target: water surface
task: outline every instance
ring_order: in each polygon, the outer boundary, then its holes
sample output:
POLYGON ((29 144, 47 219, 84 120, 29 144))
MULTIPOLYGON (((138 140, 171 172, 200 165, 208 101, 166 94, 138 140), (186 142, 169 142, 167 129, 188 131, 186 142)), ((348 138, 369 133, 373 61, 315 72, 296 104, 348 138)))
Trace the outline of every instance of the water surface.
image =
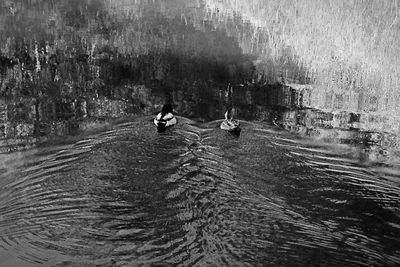
POLYGON ((400 162, 398 157, 387 155, 371 161, 367 150, 361 147, 320 143, 288 133, 268 124, 244 122, 242 135, 238 139, 218 129, 219 120, 201 125, 183 117, 175 127, 162 134, 156 132, 149 117, 117 125, 112 129, 84 136, 77 140, 40 147, 29 151, 1 155, 0 194, 0 258, 4 266, 261 266, 269 265, 382 266, 397 266, 400 262, 400 162))

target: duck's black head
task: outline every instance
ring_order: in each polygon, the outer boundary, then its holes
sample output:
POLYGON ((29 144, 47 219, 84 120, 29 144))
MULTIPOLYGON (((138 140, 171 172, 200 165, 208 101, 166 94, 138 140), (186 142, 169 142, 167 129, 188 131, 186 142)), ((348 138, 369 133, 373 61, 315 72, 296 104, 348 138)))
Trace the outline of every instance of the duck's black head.
POLYGON ((162 108, 161 112, 165 115, 166 114, 171 113, 173 112, 173 108, 171 104, 165 104, 162 108))
POLYGON ((227 116, 227 120, 228 119, 232 120, 234 115, 235 115, 236 111, 235 108, 234 108, 230 106, 230 107, 227 108, 227 113, 226 111, 227 116))

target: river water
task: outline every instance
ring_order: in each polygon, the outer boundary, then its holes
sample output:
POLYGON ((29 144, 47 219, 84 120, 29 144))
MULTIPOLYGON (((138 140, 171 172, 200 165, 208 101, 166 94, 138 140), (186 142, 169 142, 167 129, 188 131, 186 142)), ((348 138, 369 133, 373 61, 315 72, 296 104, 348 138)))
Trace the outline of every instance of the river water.
POLYGON ((319 143, 313 139, 296 136, 266 123, 242 122, 243 128, 241 136, 237 138, 219 129, 219 121, 202 124, 180 117, 178 125, 162 134, 157 133, 149 116, 117 125, 113 128, 86 135, 77 139, 40 147, 28 151, 1 155, 0 190, 0 266, 397 266, 400 262, 400 158, 376 162, 366 159, 364 148, 347 145, 319 143))

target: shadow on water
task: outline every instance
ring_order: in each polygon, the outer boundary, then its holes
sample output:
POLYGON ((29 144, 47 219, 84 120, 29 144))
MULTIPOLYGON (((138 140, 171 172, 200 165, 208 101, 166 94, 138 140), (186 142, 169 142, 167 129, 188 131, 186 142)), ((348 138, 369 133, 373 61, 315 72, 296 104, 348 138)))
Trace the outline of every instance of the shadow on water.
POLYGON ((400 210, 399 163, 386 166, 362 163, 360 149, 346 145, 325 144, 294 136, 265 123, 242 122, 243 130, 239 139, 219 129, 220 120, 202 124, 181 117, 177 125, 163 133, 157 133, 149 117, 117 125, 111 129, 85 136, 81 140, 48 146, 17 154, 2 155, 0 203, 0 256, 8 266, 124 266, 128 265, 233 266, 298 265, 358 266, 395 265, 399 263, 400 210))

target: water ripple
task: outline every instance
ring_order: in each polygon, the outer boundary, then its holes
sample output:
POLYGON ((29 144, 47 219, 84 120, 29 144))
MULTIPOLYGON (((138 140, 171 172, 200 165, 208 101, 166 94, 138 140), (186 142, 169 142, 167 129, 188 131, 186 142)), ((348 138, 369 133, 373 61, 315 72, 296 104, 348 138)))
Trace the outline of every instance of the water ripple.
POLYGON ((243 130, 240 139, 218 129, 219 120, 201 126, 184 118, 173 128, 159 135, 148 117, 118 125, 113 129, 83 137, 73 142, 45 147, 3 158, 0 185, 0 257, 14 257, 13 265, 50 266, 223 266, 307 265, 346 266, 396 265, 399 261, 400 230, 399 203, 400 194, 398 165, 365 163, 358 149, 350 146, 336 146, 313 142, 290 135, 266 124, 242 122, 243 130))

